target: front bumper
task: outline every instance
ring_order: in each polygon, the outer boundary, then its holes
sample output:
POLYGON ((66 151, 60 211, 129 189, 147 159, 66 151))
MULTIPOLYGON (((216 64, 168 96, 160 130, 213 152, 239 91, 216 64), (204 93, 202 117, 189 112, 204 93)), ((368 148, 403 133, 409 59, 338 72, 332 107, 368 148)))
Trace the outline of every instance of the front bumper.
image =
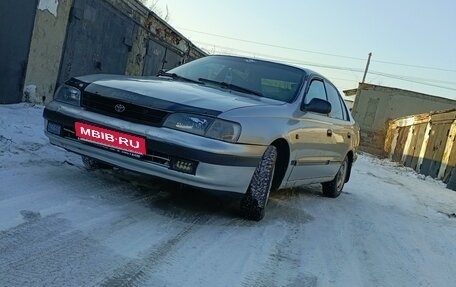
POLYGON ((123 168, 164 178, 202 188, 239 193, 245 193, 255 170, 267 146, 253 145, 233 144, 220 141, 161 127, 154 127, 130 122, 87 111, 82 108, 68 105, 57 102, 52 102, 44 109, 45 127, 46 129, 48 121, 59 124, 65 132, 58 135, 45 131, 51 143, 73 152, 95 158, 101 161, 123 168), (198 162, 195 174, 189 174, 177 171, 164 164, 136 158, 112 151, 102 147, 79 140, 72 133, 75 121, 84 122, 98 125, 115 130, 140 136, 146 138, 147 154, 158 153, 162 156, 175 157, 198 162))

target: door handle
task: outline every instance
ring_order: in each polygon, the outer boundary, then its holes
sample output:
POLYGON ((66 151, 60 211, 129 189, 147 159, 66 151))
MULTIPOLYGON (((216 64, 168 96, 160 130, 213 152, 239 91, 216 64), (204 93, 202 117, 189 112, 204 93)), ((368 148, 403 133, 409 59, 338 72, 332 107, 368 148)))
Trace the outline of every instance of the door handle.
POLYGON ((332 129, 328 129, 327 132, 327 136, 330 136, 328 137, 332 136, 333 132, 332 129))

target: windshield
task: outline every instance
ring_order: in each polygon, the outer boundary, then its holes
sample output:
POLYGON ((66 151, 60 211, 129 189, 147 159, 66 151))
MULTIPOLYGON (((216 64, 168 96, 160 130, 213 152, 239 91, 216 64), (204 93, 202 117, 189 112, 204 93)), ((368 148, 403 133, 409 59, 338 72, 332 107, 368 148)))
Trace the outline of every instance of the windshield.
POLYGON ((200 81, 200 79, 206 79, 205 83, 224 83, 226 88, 230 88, 230 85, 243 88, 247 91, 252 91, 256 94, 269 98, 286 102, 291 102, 297 93, 305 76, 305 72, 300 69, 281 64, 250 59, 227 56, 208 56, 188 63, 171 70, 168 72, 196 81, 200 81))

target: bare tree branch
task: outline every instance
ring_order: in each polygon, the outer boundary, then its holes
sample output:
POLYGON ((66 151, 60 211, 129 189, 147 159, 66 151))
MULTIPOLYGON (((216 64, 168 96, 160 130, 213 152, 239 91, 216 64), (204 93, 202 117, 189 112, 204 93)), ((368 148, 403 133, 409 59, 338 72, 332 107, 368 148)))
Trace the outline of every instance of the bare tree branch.
POLYGON ((159 0, 140 0, 145 6, 156 14, 165 21, 168 22, 170 19, 170 13, 168 7, 168 5, 166 5, 165 9, 161 8, 159 5, 159 0))

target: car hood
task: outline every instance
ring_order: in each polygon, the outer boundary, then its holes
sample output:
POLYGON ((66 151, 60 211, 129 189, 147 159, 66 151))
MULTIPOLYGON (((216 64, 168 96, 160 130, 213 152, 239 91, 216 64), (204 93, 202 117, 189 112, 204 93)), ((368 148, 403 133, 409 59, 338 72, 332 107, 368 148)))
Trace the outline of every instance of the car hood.
POLYGON ((198 84, 154 77, 136 77, 105 75, 91 75, 93 76, 78 77, 77 79, 89 84, 84 90, 87 92, 145 106, 149 106, 166 110, 181 111, 186 111, 185 107, 189 107, 191 112, 197 112, 200 108, 204 113, 216 115, 229 110, 244 107, 266 105, 280 105, 284 102, 242 93, 226 89, 220 89, 198 84))

